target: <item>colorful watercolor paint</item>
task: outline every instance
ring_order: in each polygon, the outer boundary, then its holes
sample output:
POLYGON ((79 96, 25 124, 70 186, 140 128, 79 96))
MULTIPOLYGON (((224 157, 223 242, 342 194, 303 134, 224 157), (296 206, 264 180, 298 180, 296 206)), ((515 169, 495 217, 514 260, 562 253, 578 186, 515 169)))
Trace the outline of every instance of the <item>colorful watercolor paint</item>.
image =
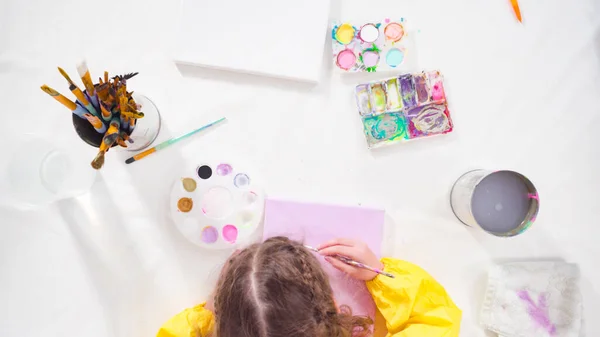
POLYGON ((431 89, 431 99, 434 101, 438 101, 445 100, 445 95, 442 77, 438 70, 427 73, 429 85, 431 89))
POLYGON ((421 104, 426 103, 429 101, 430 97, 429 91, 427 83, 427 76, 424 74, 417 74, 413 76, 415 85, 415 88, 417 96, 417 101, 421 104))
POLYGON ((416 107, 406 113, 409 121, 409 131, 412 138, 422 137, 432 135, 448 133, 452 131, 453 127, 446 105, 431 104, 417 107, 416 107))
POLYGON ((400 84, 401 94, 403 103, 406 108, 410 108, 416 106, 417 102, 416 101, 416 94, 415 87, 412 75, 408 74, 408 75, 399 76, 398 80, 400 84))
POLYGON ((363 119, 364 130, 368 143, 371 145, 409 139, 406 120, 402 113, 391 113, 369 116, 363 119))
POLYGON ((408 33, 406 20, 402 19, 396 21, 388 19, 377 22, 370 22, 359 24, 353 24, 348 22, 336 23, 332 24, 332 49, 335 68, 342 72, 371 72, 388 71, 402 69, 408 69, 416 67, 416 58, 412 52, 415 48, 415 42, 412 33, 408 33))
POLYGON ((386 98, 386 94, 382 84, 378 83, 371 85, 370 90, 371 103, 372 109, 372 113, 376 114, 385 112, 387 107, 386 98))
POLYGON ((385 82, 385 90, 387 97, 387 111, 393 111, 400 110, 403 106, 402 101, 399 94, 399 90, 396 77, 385 82))
POLYGON ((169 201, 170 213, 174 223, 186 239, 199 246, 208 249, 228 249, 235 245, 247 243, 260 225, 264 210, 264 194, 261 189, 253 184, 253 180, 247 171, 240 171, 241 167, 229 161, 208 161, 187 169, 177 178, 172 187, 169 201))
POLYGON ((367 115, 371 113, 371 108, 369 92, 369 85, 358 85, 356 88, 356 92, 355 94, 356 98, 356 102, 358 106, 360 115, 367 115))
POLYGON ((357 85, 355 89, 356 102, 361 116, 365 135, 370 148, 401 141, 448 133, 453 131, 453 124, 447 104, 443 83, 443 77, 438 71, 428 73, 404 74, 397 77, 357 85))

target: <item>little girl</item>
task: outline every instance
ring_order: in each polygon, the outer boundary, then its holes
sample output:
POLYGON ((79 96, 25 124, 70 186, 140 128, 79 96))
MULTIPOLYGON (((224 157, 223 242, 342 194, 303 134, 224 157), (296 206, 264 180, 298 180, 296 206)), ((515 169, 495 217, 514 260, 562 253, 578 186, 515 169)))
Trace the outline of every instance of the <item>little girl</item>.
MULTIPOLYGON (((172 318, 159 331, 156 337, 364 337, 371 336, 372 319, 353 315, 351 309, 343 305, 337 308, 327 276, 314 255, 300 243, 281 237, 275 237, 249 247, 232 256, 222 270, 214 296, 214 303, 204 304, 186 310, 172 318)), ((386 257, 380 261, 364 243, 345 239, 338 239, 319 246, 318 251, 332 265, 355 279, 365 281, 377 307, 385 319, 389 337, 455 337, 459 335, 461 313, 441 286, 433 278, 420 268, 407 262, 386 257), (345 256, 368 265, 382 269, 396 276, 391 278, 345 264, 333 257, 336 255, 345 256)))

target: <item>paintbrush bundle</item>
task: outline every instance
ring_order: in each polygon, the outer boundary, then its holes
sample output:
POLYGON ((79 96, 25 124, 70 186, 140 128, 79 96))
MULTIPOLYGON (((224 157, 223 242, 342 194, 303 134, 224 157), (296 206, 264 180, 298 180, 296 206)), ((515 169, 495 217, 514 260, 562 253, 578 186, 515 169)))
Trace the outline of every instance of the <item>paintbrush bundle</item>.
POLYGON ((77 97, 75 102, 44 84, 41 89, 61 103, 79 117, 88 121, 98 133, 103 135, 98 154, 91 163, 93 169, 99 169, 103 166, 105 153, 113 146, 118 144, 123 147, 127 147, 127 142, 132 143, 130 136, 136 125, 137 119, 144 117, 144 113, 139 111, 140 107, 132 97, 133 92, 127 91, 127 81, 139 73, 130 73, 109 78, 108 72, 104 71, 104 77, 99 78, 98 84, 93 84, 89 70, 86 63, 82 62, 76 67, 84 86, 84 92, 77 86, 63 69, 59 67, 59 71, 69 84, 69 90, 77 97))

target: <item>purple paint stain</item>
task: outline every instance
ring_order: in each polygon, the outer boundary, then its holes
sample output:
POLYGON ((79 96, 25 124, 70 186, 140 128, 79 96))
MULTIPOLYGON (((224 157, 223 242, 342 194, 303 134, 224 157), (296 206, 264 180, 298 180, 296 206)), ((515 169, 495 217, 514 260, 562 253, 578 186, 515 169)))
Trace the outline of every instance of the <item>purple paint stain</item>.
POLYGON ((414 78, 417 95, 417 96, 419 103, 424 103, 428 101, 429 99, 429 94, 427 86, 427 81, 425 76, 424 74, 422 75, 416 75, 414 78))
POLYGON ((404 75, 399 77, 402 98, 404 105, 408 108, 416 106, 416 98, 415 85, 413 79, 411 75, 404 75))
POLYGON ((201 240, 206 243, 213 243, 217 241, 218 236, 218 232, 216 228, 211 226, 206 226, 202 231, 201 236, 201 240))
POLYGON ((538 298, 538 303, 536 304, 532 299, 529 294, 527 290, 522 290, 517 293, 518 297, 522 300, 527 304, 527 311, 530 316, 537 324, 548 332, 552 336, 556 335, 556 327, 551 322, 549 316, 549 310, 546 295, 545 293, 541 293, 538 298))

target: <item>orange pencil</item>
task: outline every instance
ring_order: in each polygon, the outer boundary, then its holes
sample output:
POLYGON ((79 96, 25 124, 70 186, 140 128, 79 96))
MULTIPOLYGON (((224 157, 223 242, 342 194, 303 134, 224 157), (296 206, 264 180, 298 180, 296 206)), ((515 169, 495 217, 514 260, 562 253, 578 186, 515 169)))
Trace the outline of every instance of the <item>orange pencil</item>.
POLYGON ((516 16, 519 22, 522 22, 522 18, 518 2, 518 0, 511 0, 511 3, 516 16))

